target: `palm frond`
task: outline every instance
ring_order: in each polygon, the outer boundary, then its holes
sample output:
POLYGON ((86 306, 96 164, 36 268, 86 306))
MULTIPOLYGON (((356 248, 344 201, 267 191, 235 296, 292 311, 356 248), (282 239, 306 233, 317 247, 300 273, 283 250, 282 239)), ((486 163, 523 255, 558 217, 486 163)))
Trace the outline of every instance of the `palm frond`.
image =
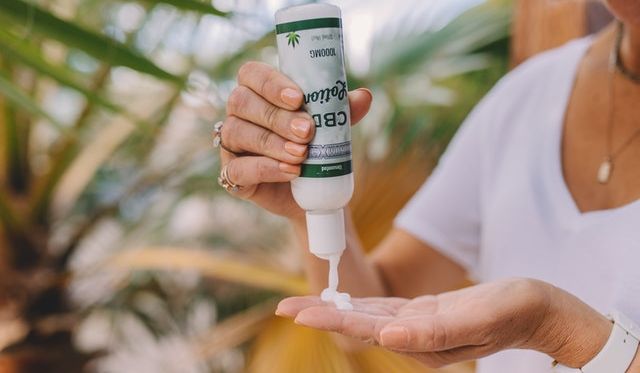
POLYGON ((6 100, 23 109, 35 117, 41 117, 45 119, 55 127, 61 133, 68 132, 64 125, 41 108, 39 104, 34 101, 31 97, 20 91, 18 89, 12 82, 8 76, 0 72, 0 91, 6 100))
POLYGON ((135 124, 124 116, 117 116, 110 124, 99 130, 96 135, 73 160, 58 182, 55 186, 53 192, 51 208, 56 216, 63 216, 67 214, 75 204, 81 194, 93 179, 97 171, 103 164, 128 137, 136 128, 135 124))
POLYGON ((397 71, 405 75, 413 72, 427 61, 435 57, 447 57, 474 52, 482 47, 508 35, 508 26, 510 22, 510 11, 503 7, 485 5, 473 8, 459 16, 439 30, 428 30, 420 34, 408 36, 400 40, 395 40, 377 46, 373 59, 371 81, 382 81, 389 75, 397 76, 397 71))
POLYGON ((159 67, 153 62, 130 48, 115 40, 103 35, 95 33, 76 24, 62 19, 44 10, 38 6, 22 0, 2 0, 0 4, 0 19, 13 26, 23 26, 27 22, 27 31, 36 33, 41 37, 54 39, 67 46, 79 49, 101 61, 112 65, 125 66, 146 74, 175 83, 182 84, 183 80, 159 67))
POLYGON ((50 64, 44 56, 35 48, 28 43, 5 30, 0 30, 0 54, 4 55, 9 59, 26 65, 38 72, 55 80, 59 83, 75 90, 83 94, 88 100, 93 101, 112 111, 118 111, 122 110, 118 106, 92 91, 81 83, 74 72, 64 67, 50 64))
POLYGON ((292 295, 299 295, 308 293, 308 287, 306 282, 302 277, 284 272, 280 270, 249 263, 236 259, 224 258, 209 251, 198 249, 167 247, 150 247, 142 249, 124 251, 114 255, 110 262, 114 267, 131 270, 193 270, 204 276, 232 282, 262 289, 270 290, 292 295))
POLYGON ((139 0, 142 2, 153 4, 167 4, 175 7, 178 9, 186 11, 193 11, 201 13, 206 14, 214 15, 223 17, 229 15, 229 13, 221 11, 217 9, 208 2, 197 0, 139 0))

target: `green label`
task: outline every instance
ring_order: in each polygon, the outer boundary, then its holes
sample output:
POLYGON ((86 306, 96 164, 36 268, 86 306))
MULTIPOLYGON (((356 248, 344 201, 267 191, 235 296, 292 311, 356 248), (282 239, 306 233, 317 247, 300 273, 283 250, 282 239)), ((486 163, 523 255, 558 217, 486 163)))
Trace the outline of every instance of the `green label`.
POLYGON ((302 170, 300 176, 305 177, 321 178, 326 177, 331 177, 340 176, 348 174, 352 172, 352 163, 350 160, 344 162, 328 164, 302 164, 302 170))
POLYGON ((288 33, 303 30, 315 29, 320 28, 341 28, 341 22, 340 18, 319 18, 317 19, 311 19, 292 22, 280 24, 276 25, 276 34, 288 33))

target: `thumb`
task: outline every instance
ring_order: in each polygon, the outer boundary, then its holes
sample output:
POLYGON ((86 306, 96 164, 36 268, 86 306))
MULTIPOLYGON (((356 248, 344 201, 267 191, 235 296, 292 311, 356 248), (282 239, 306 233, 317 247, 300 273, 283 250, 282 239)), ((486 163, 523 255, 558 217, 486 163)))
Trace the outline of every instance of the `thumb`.
POLYGON ((349 93, 348 97, 351 111, 351 124, 354 125, 364 118, 364 117, 368 112, 370 108, 373 97, 371 91, 365 88, 359 88, 349 93))

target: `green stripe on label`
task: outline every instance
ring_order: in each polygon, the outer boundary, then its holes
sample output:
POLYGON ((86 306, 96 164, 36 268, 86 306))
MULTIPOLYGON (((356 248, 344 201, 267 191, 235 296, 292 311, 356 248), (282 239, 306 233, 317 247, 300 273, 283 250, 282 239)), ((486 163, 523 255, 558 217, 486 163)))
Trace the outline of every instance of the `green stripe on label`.
POLYGON ((312 29, 323 28, 341 28, 341 18, 319 18, 317 19, 311 19, 279 24, 276 25, 276 34, 288 33, 295 31, 312 29))
POLYGON ((319 178, 340 176, 348 174, 352 172, 352 164, 351 160, 345 162, 326 164, 302 164, 301 177, 319 178))

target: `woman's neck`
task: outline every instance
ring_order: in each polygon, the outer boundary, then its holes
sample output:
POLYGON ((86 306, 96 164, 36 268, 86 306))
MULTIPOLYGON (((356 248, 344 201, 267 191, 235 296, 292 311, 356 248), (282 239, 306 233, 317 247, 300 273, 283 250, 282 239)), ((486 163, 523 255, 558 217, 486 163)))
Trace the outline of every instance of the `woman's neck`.
POLYGON ((622 41, 621 52, 621 58, 625 67, 636 75, 640 75, 640 27, 632 27, 628 25, 625 25, 625 34, 622 41))

